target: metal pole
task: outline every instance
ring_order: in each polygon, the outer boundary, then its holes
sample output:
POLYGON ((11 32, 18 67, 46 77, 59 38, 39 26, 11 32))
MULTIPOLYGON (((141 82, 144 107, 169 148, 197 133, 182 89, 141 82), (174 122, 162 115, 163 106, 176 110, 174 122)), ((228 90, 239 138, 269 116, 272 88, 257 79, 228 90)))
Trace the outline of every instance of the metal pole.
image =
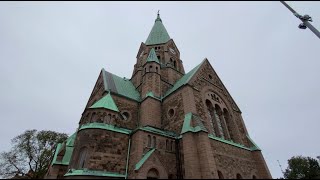
POLYGON ((308 22, 308 21, 312 21, 310 16, 310 18, 306 18, 304 17, 309 17, 308 15, 302 16, 300 15, 292 8, 286 3, 284 1, 280 1, 283 5, 287 7, 293 14, 303 22, 303 26, 304 25, 307 27, 320 39, 320 33, 313 25, 308 22))

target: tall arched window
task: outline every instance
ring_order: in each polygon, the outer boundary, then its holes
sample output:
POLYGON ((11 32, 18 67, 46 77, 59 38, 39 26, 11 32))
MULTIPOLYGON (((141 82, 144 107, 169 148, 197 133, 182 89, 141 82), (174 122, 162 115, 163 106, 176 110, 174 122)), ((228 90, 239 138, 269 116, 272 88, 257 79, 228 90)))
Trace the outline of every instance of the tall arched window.
POLYGON ((149 72, 152 72, 152 66, 149 66, 149 72))
POLYGON ((80 169, 84 168, 85 162, 86 162, 87 154, 88 152, 86 147, 85 147, 81 149, 79 154, 78 169, 80 169))
POLYGON ((150 147, 151 147, 151 137, 152 136, 148 135, 148 139, 147 146, 150 147))
POLYGON ((216 104, 214 110, 213 108, 214 112, 214 117, 217 123, 219 131, 219 137, 224 138, 225 138, 224 134, 224 130, 221 122, 220 115, 221 111, 220 107, 216 104))
POLYGON ((171 141, 171 151, 174 151, 174 141, 171 141))
POLYGON ((169 142, 167 138, 166 143, 166 150, 169 150, 169 142))
POLYGON ((224 178, 223 174, 219 171, 218 170, 218 175, 219 179, 224 179, 224 178))
POLYGON ((177 68, 177 65, 175 60, 173 61, 174 65, 174 68, 177 68))
POLYGON ((214 109, 212 104, 207 98, 206 103, 206 104, 208 112, 209 119, 212 130, 212 134, 215 136, 219 136, 220 132, 219 134, 219 130, 217 124, 217 123, 214 117, 214 109))
POLYGON ((156 73, 158 73, 158 67, 156 67, 156 73))
POLYGON ((151 147, 156 148, 156 138, 157 137, 153 136, 153 146, 151 147))

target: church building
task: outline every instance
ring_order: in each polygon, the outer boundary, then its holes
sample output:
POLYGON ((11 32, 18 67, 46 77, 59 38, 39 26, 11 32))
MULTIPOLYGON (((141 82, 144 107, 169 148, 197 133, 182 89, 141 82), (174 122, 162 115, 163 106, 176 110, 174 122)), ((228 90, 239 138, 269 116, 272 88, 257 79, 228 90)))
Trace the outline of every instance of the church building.
POLYGON ((124 78, 103 69, 101 70, 86 106, 82 114, 77 131, 73 134, 63 143, 57 144, 55 153, 46 175, 47 179, 99 178, 116 179, 240 179, 249 179, 272 178, 260 149, 249 136, 240 110, 210 63, 208 59, 200 60, 198 65, 186 73, 180 55, 180 51, 164 26, 162 20, 158 14, 147 40, 141 43, 136 59, 131 78, 124 78))

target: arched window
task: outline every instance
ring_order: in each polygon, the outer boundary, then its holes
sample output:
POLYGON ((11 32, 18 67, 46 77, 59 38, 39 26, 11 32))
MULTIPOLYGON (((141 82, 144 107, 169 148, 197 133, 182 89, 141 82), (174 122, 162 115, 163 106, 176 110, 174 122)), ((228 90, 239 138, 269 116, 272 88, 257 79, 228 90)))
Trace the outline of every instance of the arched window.
POLYGON ((242 179, 242 177, 239 173, 236 175, 236 179, 242 179))
POLYGON ((159 174, 158 170, 157 170, 154 168, 153 168, 149 170, 147 174, 147 179, 159 179, 159 174))
POLYGON ((220 134, 219 137, 223 138, 224 139, 225 137, 224 133, 224 129, 222 125, 222 123, 220 117, 221 113, 221 109, 216 103, 214 110, 214 116, 217 123, 220 134))
POLYGON ((224 179, 224 178, 223 174, 219 171, 218 170, 218 175, 219 179, 224 179))
POLYGON ((206 102, 207 109, 210 123, 212 131, 212 134, 215 136, 219 136, 220 132, 219 134, 219 130, 216 119, 214 117, 214 109, 212 103, 211 104, 210 100, 207 99, 206 102))
POLYGON ((147 68, 145 68, 145 74, 147 72, 147 68))
POLYGON ((157 137, 153 136, 153 146, 151 147, 156 148, 156 138, 157 137))
POLYGON ((97 117, 96 113, 94 113, 96 112, 92 113, 91 120, 90 122, 95 122, 97 117))
POLYGON ((85 147, 81 149, 79 154, 78 169, 80 169, 84 168, 85 162, 86 162, 87 154, 88 152, 86 147, 85 147))
POLYGON ((174 141, 171 141, 171 151, 174 151, 174 141))
POLYGON ((149 72, 152 72, 152 66, 149 66, 149 72))
POLYGON ((151 137, 152 136, 148 135, 148 139, 147 146, 150 147, 151 147, 151 137))
POLYGON ((156 67, 156 73, 158 73, 158 67, 156 67))
POLYGON ((103 123, 107 123, 107 114, 105 113, 104 112, 102 116, 103 122, 103 123))
POLYGON ((173 61, 174 67, 174 68, 178 68, 177 67, 176 61, 173 61))

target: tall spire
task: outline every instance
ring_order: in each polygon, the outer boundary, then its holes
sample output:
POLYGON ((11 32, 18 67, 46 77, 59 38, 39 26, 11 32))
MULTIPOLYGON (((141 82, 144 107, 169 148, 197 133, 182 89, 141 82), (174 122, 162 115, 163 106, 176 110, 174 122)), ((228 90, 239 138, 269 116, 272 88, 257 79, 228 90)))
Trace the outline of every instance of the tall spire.
POLYGON ((153 26, 151 31, 147 39, 145 44, 147 45, 162 44, 168 42, 170 39, 170 37, 166 29, 162 23, 162 21, 160 17, 159 11, 158 11, 154 26, 153 26))

